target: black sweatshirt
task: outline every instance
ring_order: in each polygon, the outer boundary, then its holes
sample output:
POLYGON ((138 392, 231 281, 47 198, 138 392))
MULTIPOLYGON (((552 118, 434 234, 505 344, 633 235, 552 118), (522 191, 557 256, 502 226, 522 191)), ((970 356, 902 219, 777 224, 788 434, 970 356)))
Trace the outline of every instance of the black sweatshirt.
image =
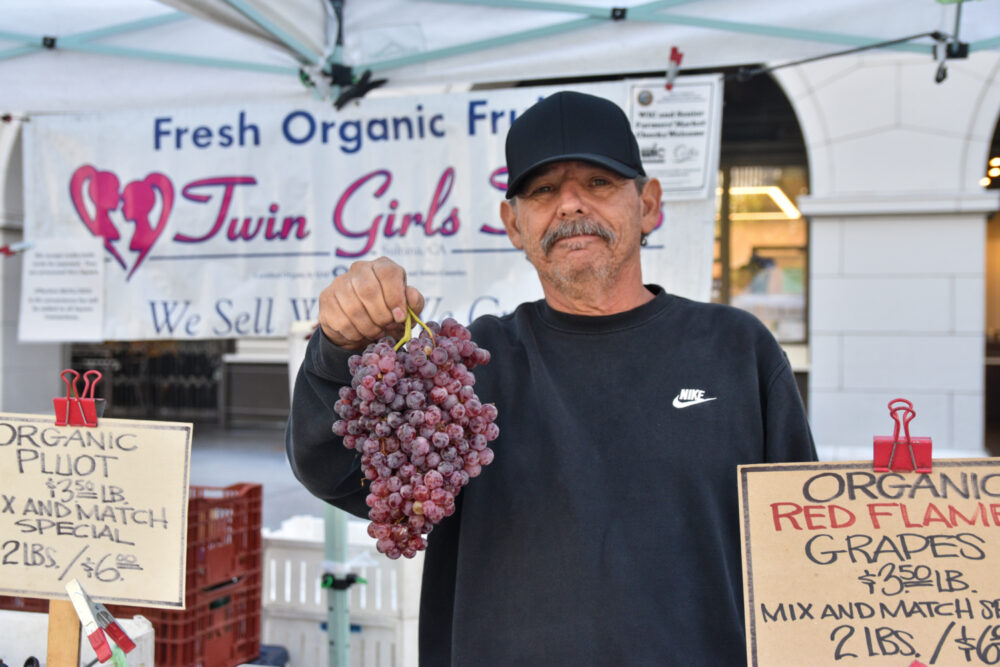
MULTIPOLYGON (((737 665, 745 662, 736 465, 750 463, 816 460, 816 452, 792 372, 781 348, 756 317, 734 308, 691 301, 650 286, 656 298, 632 311, 598 318, 555 312, 543 301, 521 305, 510 316, 478 318, 470 327, 475 342, 492 353, 492 362, 475 370, 478 398, 497 404, 500 438, 491 444, 496 459, 458 495, 458 512, 442 521, 429 536, 423 576, 420 622, 421 665, 737 665)), ((357 458, 331 432, 338 387, 349 382, 346 353, 318 334, 311 339, 296 385, 287 437, 288 454, 294 473, 313 494, 361 517, 367 517, 357 458)))

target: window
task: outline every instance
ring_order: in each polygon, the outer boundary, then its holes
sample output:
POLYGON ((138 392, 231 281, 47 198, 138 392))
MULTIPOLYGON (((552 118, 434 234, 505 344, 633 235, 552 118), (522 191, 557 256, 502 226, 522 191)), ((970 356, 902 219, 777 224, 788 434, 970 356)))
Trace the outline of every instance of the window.
POLYGON ((712 300, 741 308, 753 313, 767 325, 780 343, 805 343, 807 338, 808 254, 808 227, 795 203, 798 196, 808 191, 806 167, 802 165, 769 166, 763 165, 724 165, 720 171, 716 202, 716 237, 713 273, 712 300))

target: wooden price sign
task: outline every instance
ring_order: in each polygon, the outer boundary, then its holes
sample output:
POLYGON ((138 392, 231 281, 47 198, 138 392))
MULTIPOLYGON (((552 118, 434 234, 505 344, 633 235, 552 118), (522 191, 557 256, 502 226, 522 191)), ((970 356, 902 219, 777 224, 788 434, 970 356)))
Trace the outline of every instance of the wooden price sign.
POLYGON ((183 609, 185 597, 188 480, 192 425, 179 423, 101 419, 98 425, 79 425, 52 415, 0 414, 0 594, 66 600, 66 584, 76 578, 92 596, 108 603, 183 609))
POLYGON ((796 665, 1000 665, 1000 459, 934 460, 931 472, 875 472, 872 462, 753 465, 738 468, 744 569, 744 592, 749 664, 755 666, 796 665))

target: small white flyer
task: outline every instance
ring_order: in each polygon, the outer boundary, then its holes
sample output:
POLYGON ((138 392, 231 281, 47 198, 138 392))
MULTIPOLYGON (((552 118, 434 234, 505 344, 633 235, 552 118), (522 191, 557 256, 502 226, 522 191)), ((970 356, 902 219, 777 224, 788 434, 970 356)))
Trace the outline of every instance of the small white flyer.
POLYGON ((630 87, 630 103, 631 123, 639 145, 642 161, 648 175, 658 178, 663 188, 663 200, 685 200, 714 199, 720 148, 722 81, 718 75, 678 77, 670 90, 666 90, 662 79, 637 82, 630 87))
POLYGON ((104 292, 104 262, 101 239, 97 238, 36 239, 34 247, 23 254, 21 295, 18 337, 21 342, 82 342, 103 340, 104 292))

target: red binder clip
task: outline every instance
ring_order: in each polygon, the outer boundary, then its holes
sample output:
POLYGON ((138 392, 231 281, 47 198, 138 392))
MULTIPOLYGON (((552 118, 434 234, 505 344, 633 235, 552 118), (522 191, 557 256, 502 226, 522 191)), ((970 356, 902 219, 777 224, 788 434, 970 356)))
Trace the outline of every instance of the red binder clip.
POLYGON ((932 449, 932 439, 928 437, 910 437, 909 424, 916 414, 911 402, 905 399, 898 398, 889 402, 888 407, 894 422, 894 432, 892 436, 874 436, 873 464, 875 472, 887 472, 891 470, 904 471, 915 471, 919 473, 931 473, 932 449))
POLYGON ((134 649, 136 645, 120 626, 116 620, 102 604, 93 601, 75 578, 66 585, 67 592, 83 627, 84 631, 100 662, 106 662, 112 659, 112 649, 107 639, 109 636, 123 652, 127 653, 134 649))
POLYGON ((96 427, 99 417, 103 415, 104 399, 94 399, 94 393, 96 386, 102 375, 100 371, 92 369, 83 373, 84 383, 83 393, 79 392, 78 388, 80 373, 73 369, 65 369, 60 374, 66 386, 66 397, 54 397, 55 424, 59 426, 81 426, 96 427))

